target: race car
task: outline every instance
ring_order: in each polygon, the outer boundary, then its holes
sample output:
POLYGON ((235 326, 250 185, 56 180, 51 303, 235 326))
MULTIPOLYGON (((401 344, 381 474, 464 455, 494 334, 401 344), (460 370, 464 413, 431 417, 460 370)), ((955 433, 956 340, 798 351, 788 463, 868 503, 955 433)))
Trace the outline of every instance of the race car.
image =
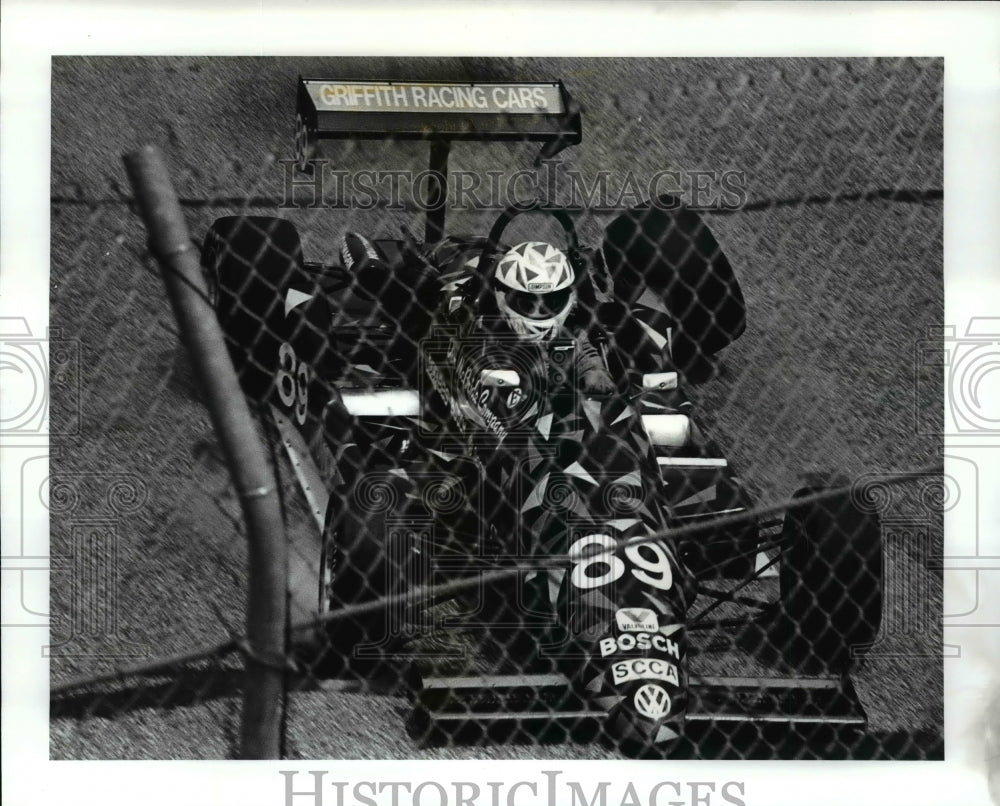
POLYGON ((581 112, 562 82, 486 83, 360 81, 298 79, 297 164, 308 171, 323 139, 370 138, 429 141, 432 184, 424 239, 346 236, 342 264, 307 262, 295 226, 279 217, 235 216, 217 219, 205 237, 201 260, 242 387, 275 421, 322 529, 313 611, 329 616, 316 672, 357 675, 403 658, 414 704, 409 729, 422 740, 537 734, 559 724, 566 736, 593 735, 635 754, 661 753, 708 724, 840 725, 862 730, 867 720, 848 676, 859 650, 875 641, 881 618, 882 551, 879 518, 859 507, 837 478, 811 480, 782 520, 765 520, 731 464, 698 421, 684 387, 705 377, 718 353, 745 329, 745 303, 733 269, 703 217, 674 197, 660 196, 614 217, 597 246, 580 244, 572 212, 536 201, 503 209, 487 234, 445 235, 447 159, 452 141, 534 141, 546 160, 582 140, 581 112), (573 272, 579 327, 613 381, 613 389, 596 394, 580 388, 573 339, 527 341, 490 326, 489 294, 512 222, 522 216, 547 216, 558 223, 573 272), (695 674, 688 667, 699 648, 692 635, 722 630, 734 635, 733 650, 776 657, 787 674, 764 678, 695 674), (478 636, 472 673, 442 675, 423 659, 431 643, 452 633, 478 636), (772 601, 746 594, 777 567, 780 585, 772 601), (727 617, 706 619, 718 607, 727 617))

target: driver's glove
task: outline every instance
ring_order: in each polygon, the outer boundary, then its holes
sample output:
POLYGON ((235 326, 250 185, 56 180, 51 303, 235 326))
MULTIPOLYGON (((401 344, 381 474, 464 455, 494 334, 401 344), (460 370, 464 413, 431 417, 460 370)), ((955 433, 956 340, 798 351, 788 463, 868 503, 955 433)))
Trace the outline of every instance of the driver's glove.
POLYGON ((582 391, 591 394, 611 394, 615 389, 614 382, 605 366, 600 353, 587 338, 579 338, 576 344, 576 365, 582 391))
POLYGON ((590 394, 610 394, 616 389, 610 376, 604 369, 599 370, 590 370, 583 373, 581 380, 581 387, 584 392, 590 394))

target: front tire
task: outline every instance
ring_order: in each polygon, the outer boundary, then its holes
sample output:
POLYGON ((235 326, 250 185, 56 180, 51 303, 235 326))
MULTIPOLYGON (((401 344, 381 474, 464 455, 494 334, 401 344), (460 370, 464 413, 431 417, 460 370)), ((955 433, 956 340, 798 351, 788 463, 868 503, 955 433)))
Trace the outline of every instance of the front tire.
MULTIPOLYGON (((782 647, 785 657, 796 665, 842 671, 849 669, 863 651, 874 643, 878 634, 882 618, 884 561, 881 523, 877 513, 864 512, 853 502, 849 491, 845 490, 827 499, 790 508, 783 525, 782 538, 783 551, 780 572, 781 606, 772 636, 782 647)), ((833 478, 801 488, 793 495, 793 499, 845 486, 847 479, 833 478)))
MULTIPOLYGON (((413 539, 405 527, 392 524, 387 520, 388 509, 358 506, 358 487, 346 495, 330 495, 321 547, 319 589, 319 611, 321 615, 374 603, 405 591, 413 575, 408 566, 413 539)), ((372 674, 388 653, 398 646, 402 633, 402 608, 397 605, 374 607, 326 622, 324 658, 320 665, 325 676, 366 676, 372 674)))

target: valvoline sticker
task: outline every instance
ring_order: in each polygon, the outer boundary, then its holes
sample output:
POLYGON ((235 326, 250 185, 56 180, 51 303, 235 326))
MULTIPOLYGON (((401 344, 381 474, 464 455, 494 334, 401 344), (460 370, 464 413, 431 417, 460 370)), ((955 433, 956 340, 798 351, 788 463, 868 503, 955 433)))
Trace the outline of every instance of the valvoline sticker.
POLYGON ((624 608, 616 611, 616 622, 619 630, 626 632, 659 632, 659 625, 657 614, 650 608, 624 608))

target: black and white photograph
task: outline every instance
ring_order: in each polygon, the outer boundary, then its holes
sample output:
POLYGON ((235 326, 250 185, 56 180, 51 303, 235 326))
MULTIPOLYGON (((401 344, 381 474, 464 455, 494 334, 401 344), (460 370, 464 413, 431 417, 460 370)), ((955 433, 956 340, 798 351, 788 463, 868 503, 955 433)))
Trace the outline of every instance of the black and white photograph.
POLYGON ((53 399, 53 433, 68 433, 50 479, 53 553, 117 562, 116 577, 91 568, 70 586, 53 574, 52 756, 72 758, 229 758, 271 742, 284 757, 459 758, 942 758, 941 579, 931 560, 941 554, 941 376, 920 346, 942 325, 942 60, 934 59, 60 58, 53 59, 52 324, 79 341, 79 399, 53 399), (162 145, 121 162, 120 152, 144 140, 162 145), (71 620, 75 596, 89 602, 88 621, 71 620))
MULTIPOLYGON (((997 643, 992 490, 998 318, 975 265, 996 268, 986 218, 999 202, 955 191, 977 118, 985 136, 997 124, 996 76, 982 74, 980 107, 967 103, 972 68, 953 47, 896 46, 743 47, 733 24, 729 48, 636 47, 635 56, 561 47, 463 48, 349 47, 217 49, 179 46, 63 47, 46 52, 47 119, 46 171, 29 167, 46 211, 47 308, 39 319, 11 293, 11 243, 41 239, 4 192, 5 298, 2 323, 5 636, 35 640, 31 691, 48 709, 28 732, 42 766, 98 779, 108 762, 174 762, 147 768, 200 777, 217 763, 229 797, 264 803, 673 803, 754 804, 787 773, 789 798, 818 770, 836 797, 835 766, 795 762, 866 761, 873 781, 925 769, 950 791, 997 797, 997 643), (958 666, 976 682, 956 689, 958 666)), ((39 103, 5 83, 6 116, 39 103)), ((982 154, 981 180, 996 173, 997 158, 982 154)))

